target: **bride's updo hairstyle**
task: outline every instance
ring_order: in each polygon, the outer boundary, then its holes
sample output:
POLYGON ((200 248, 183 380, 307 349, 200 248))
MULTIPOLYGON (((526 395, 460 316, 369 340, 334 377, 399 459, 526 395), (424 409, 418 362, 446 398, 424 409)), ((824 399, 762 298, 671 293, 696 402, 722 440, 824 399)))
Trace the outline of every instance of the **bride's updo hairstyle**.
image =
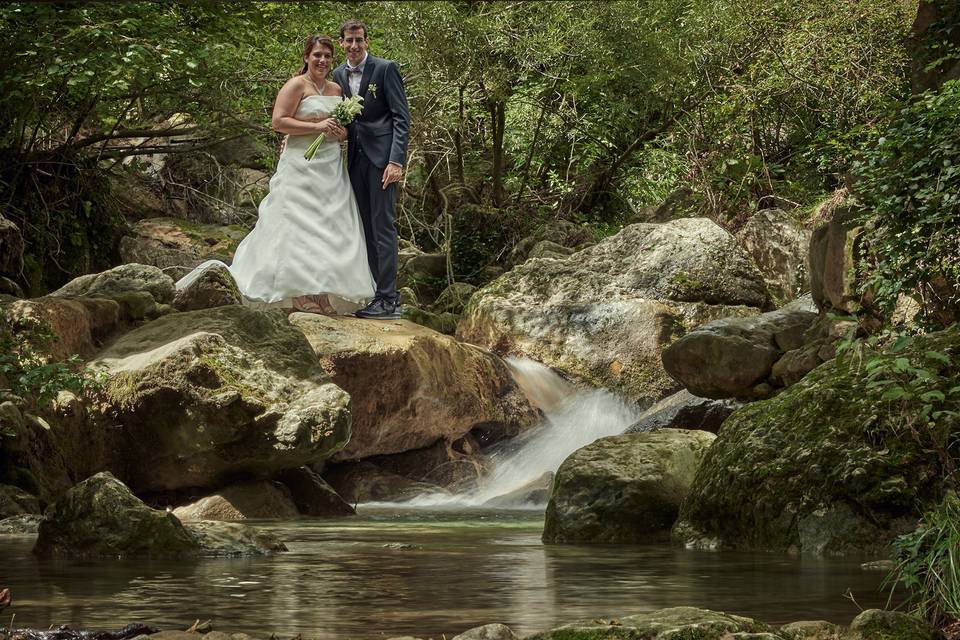
MULTIPOLYGON (((336 50, 332 39, 326 36, 316 35, 311 35, 306 41, 304 51, 302 58, 307 58, 313 50, 316 45, 322 45, 329 49, 332 56, 336 57, 336 50)), ((302 75, 306 73, 308 69, 308 65, 305 61, 297 75, 302 75)))

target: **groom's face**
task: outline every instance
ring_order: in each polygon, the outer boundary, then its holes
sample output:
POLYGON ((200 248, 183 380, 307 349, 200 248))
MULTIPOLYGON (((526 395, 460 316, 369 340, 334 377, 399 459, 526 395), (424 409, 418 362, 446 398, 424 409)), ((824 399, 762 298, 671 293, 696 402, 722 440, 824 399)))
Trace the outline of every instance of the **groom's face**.
POLYGON ((338 41, 345 52, 347 59, 352 66, 358 65, 363 59, 366 53, 369 41, 362 28, 357 28, 344 31, 344 36, 338 41))

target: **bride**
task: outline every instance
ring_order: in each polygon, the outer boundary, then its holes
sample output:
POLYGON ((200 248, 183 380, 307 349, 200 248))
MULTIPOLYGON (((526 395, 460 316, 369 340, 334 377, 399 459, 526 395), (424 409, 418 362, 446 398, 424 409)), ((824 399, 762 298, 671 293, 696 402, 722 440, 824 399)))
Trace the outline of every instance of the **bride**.
MULTIPOLYGON (((313 35, 306 43, 301 72, 286 82, 276 97, 272 119, 272 129, 289 136, 269 185, 269 193, 260 204, 256 226, 238 246, 229 270, 242 294, 251 301, 277 304, 299 310, 328 314, 365 304, 374 297, 375 284, 368 265, 362 227, 339 143, 346 138, 346 130, 328 115, 342 98, 341 86, 325 78, 333 66, 334 46, 331 39, 313 35), (311 160, 304 160, 303 153, 320 133, 327 139, 311 160)), ((225 265, 218 261, 206 261, 176 283, 179 290, 189 286, 208 268, 225 265)))

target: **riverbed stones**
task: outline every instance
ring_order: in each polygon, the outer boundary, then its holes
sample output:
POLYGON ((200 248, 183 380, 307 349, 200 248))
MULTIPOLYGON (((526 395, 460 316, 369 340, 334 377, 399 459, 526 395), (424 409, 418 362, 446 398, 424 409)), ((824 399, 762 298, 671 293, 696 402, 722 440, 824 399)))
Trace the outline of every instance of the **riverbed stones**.
MULTIPOLYGON (((827 362, 772 399, 746 405, 728 418, 698 471, 673 533, 677 541, 691 546, 745 548, 823 554, 864 552, 883 557, 889 554, 888 543, 898 535, 912 531, 923 510, 943 498, 947 472, 926 444, 919 444, 907 428, 919 409, 911 405, 892 404, 882 398, 884 388, 871 385, 858 358, 827 362)), ((877 359, 892 370, 897 357, 919 364, 929 350, 955 358, 960 354, 960 325, 916 339, 899 353, 877 355, 877 359)), ((955 370, 942 369, 944 375, 931 379, 929 390, 947 394, 960 382, 955 370)), ((938 427, 956 435, 957 422, 941 422, 938 427)))
POLYGON ((806 311, 782 311, 778 310, 750 318, 727 318, 710 322, 692 331, 671 344, 663 353, 663 365, 668 373, 694 395, 715 399, 730 398, 748 398, 758 396, 756 386, 766 382, 775 364, 785 352, 801 348, 804 344, 804 335, 817 319, 817 314, 806 311))
POLYGON ((314 314, 294 313, 289 321, 303 332, 320 361, 335 383, 351 395, 353 421, 352 436, 345 448, 334 456, 335 461, 362 459, 377 455, 398 453, 425 448, 442 440, 453 443, 477 428, 501 438, 518 434, 537 420, 538 414, 514 381, 505 363, 498 357, 485 350, 406 321, 380 322, 348 318, 334 318, 314 314))
POLYGON ((204 523, 199 529, 188 529, 171 513, 150 508, 131 493, 127 487, 108 472, 102 472, 76 485, 49 508, 40 524, 34 553, 41 557, 58 556, 82 557, 119 556, 183 557, 207 555, 258 555, 285 548, 270 534, 236 525, 228 526, 217 523, 204 523))
POLYGON ((543 537, 544 543, 634 543, 667 539, 702 458, 716 437, 709 432, 675 429, 662 429, 651 432, 627 434, 602 438, 574 452, 559 468, 547 509, 543 537))
POLYGON ((772 630, 765 624, 746 617, 690 607, 673 607, 644 614, 608 619, 594 619, 577 622, 526 637, 526 640, 602 640, 606 639, 629 640, 637 639, 652 640, 677 640, 689 638, 699 640, 720 640, 728 638, 749 637, 737 634, 751 634, 768 633, 772 630))
POLYGON ((564 259, 530 259, 474 294, 458 327, 457 337, 505 354, 524 355, 599 386, 613 389, 646 406, 680 388, 662 367, 661 352, 674 339, 709 320, 734 316, 752 316, 771 304, 762 275, 733 237, 710 220, 690 217, 663 224, 636 224, 625 227, 618 234, 564 259))
POLYGON ((322 461, 343 447, 350 435, 350 397, 328 380, 302 333, 288 324, 282 310, 259 311, 240 306, 224 306, 162 317, 123 336, 90 363, 110 376, 105 390, 111 416, 122 429, 118 458, 112 465, 135 491, 163 491, 184 488, 221 486, 237 475, 266 478, 280 471, 322 461))
POLYGON ((231 485, 190 504, 175 508, 172 513, 182 521, 210 520, 223 521, 236 521, 250 519, 294 519, 299 515, 289 490, 283 484, 267 481, 255 481, 231 485))

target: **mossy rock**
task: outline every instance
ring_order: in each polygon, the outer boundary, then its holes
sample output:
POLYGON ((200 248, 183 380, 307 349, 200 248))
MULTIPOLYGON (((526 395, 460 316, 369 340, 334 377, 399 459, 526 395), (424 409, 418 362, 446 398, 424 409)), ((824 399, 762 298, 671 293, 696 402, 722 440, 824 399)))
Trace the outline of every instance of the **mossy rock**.
POLYGON ((850 640, 939 640, 942 636, 938 631, 921 619, 899 612, 874 609, 868 609, 859 614, 852 622, 850 626, 850 640))
POLYGON ((559 628, 529 636, 525 640, 720 640, 733 637, 739 633, 758 634, 772 631, 767 625, 749 618, 692 607, 674 607, 643 614, 614 619, 597 619, 573 623, 559 628))
MULTIPOLYGON (((871 386, 860 358, 829 361, 773 399, 745 405, 730 416, 701 465, 673 535, 678 541, 698 545, 836 554, 859 551, 885 556, 891 538, 912 530, 924 506, 934 504, 944 495, 946 471, 927 446, 918 444, 908 429, 919 409, 882 399, 884 387, 871 386)), ((913 344, 899 353, 878 356, 890 366, 896 358, 919 359, 929 350, 946 355, 951 364, 942 364, 938 380, 944 395, 960 383, 956 362, 960 361, 960 325, 914 340, 913 344)), ((960 420, 941 414, 937 428, 956 436, 960 431, 960 420)))

